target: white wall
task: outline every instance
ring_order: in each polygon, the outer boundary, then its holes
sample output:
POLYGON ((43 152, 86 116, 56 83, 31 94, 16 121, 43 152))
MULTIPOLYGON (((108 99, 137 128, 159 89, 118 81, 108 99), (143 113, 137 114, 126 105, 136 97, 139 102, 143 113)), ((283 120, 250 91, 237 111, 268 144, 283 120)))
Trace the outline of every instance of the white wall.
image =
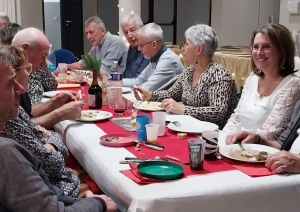
POLYGON ((300 30, 300 15, 292 15, 288 14, 287 9, 287 4, 288 0, 281 0, 280 3, 280 16, 279 23, 285 26, 290 30, 300 30))
MULTIPOLYGON (((84 24, 84 23, 88 18, 92 16, 97 15, 97 7, 98 9, 97 3, 98 5, 97 0, 82 0, 83 2, 83 26, 84 24)), ((82 32, 84 35, 84 52, 87 53, 89 52, 91 48, 91 44, 90 43, 86 38, 84 31, 84 25, 83 28, 83 32, 82 32)))

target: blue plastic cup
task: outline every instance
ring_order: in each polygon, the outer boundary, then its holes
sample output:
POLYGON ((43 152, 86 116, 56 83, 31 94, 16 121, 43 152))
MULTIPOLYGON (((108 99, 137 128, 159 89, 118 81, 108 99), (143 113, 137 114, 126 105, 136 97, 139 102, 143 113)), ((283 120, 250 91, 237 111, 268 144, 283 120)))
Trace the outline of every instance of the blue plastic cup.
POLYGON ((150 123, 150 116, 146 115, 140 115, 136 116, 136 122, 137 136, 139 141, 146 141, 147 139, 146 129, 145 125, 150 123))

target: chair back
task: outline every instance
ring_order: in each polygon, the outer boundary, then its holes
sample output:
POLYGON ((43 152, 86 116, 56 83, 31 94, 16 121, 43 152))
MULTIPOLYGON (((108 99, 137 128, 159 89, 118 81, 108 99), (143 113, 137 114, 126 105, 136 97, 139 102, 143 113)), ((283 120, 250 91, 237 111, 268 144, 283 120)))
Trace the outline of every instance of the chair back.
POLYGON ((54 52, 56 59, 56 67, 58 67, 58 63, 63 63, 70 64, 76 62, 75 57, 72 52, 66 49, 57 49, 59 50, 55 50, 54 52))

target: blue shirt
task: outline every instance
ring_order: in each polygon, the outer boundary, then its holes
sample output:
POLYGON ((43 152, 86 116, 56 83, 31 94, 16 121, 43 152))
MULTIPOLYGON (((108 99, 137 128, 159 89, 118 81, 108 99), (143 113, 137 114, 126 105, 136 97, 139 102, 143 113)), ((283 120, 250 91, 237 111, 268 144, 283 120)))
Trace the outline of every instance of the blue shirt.
POLYGON ((123 78, 134 78, 138 77, 147 66, 148 65, 150 60, 149 59, 145 59, 142 53, 135 48, 131 46, 130 46, 128 50, 127 58, 126 63, 126 68, 124 72, 123 73, 123 78))

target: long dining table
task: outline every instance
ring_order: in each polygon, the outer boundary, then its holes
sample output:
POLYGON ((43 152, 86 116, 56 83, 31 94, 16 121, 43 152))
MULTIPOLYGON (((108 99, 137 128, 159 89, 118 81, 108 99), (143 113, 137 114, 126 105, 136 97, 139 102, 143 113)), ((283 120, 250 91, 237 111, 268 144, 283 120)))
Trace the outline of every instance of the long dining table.
MULTIPOLYGON (((255 211, 274 212, 281 212, 285 211, 294 212, 299 212, 300 204, 300 175, 274 175, 262 177, 251 177, 238 170, 234 169, 226 171, 193 175, 177 180, 141 185, 133 181, 120 172, 131 167, 127 164, 119 164, 119 160, 124 160, 125 157, 134 157, 136 156, 125 148, 113 148, 104 146, 99 144, 99 138, 107 133, 94 123, 82 122, 71 120, 58 123, 55 128, 63 137, 66 145, 68 149, 99 187, 104 192, 116 202, 121 211, 152 212, 174 212, 179 211, 200 212, 229 212, 236 211, 251 212, 255 211)), ((133 93, 124 94, 124 97, 130 100, 134 100, 133 93)), ((191 121, 195 120, 190 116, 191 121)))

